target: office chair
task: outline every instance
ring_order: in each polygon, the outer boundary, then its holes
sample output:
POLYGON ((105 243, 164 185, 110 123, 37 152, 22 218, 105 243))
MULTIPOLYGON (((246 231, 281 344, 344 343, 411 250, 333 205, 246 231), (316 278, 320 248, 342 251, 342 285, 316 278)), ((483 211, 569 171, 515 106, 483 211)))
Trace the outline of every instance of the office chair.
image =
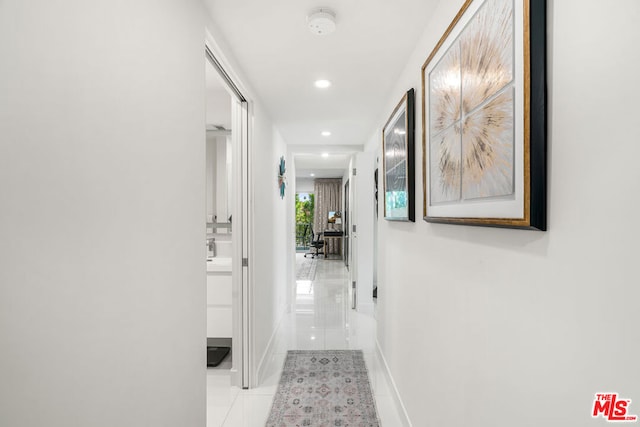
POLYGON ((313 228, 311 228, 311 236, 310 247, 312 250, 315 249, 315 252, 309 252, 304 254, 305 259, 308 255, 312 255, 312 259, 319 255, 324 254, 324 251, 319 251, 324 248, 324 244, 325 244, 324 240, 321 240, 321 234, 315 234, 313 228))

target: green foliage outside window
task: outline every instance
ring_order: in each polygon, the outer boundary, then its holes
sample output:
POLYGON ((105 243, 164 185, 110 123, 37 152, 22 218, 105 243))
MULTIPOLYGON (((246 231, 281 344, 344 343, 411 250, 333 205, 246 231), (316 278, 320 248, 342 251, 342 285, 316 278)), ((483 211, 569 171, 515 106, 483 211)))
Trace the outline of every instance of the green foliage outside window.
POLYGON ((313 221, 314 213, 314 194, 304 193, 295 194, 296 216, 296 248, 299 250, 309 250, 309 243, 311 239, 311 225, 313 221))
POLYGON ((296 213, 296 224, 310 224, 313 222, 314 202, 314 194, 300 193, 295 195, 296 213))

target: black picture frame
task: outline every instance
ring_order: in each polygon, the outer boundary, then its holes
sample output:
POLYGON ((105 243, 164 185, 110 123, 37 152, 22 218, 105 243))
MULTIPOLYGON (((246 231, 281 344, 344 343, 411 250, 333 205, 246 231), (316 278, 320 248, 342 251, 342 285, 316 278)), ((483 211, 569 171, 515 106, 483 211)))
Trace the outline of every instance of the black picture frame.
POLYGON ((391 114, 382 131, 383 176, 382 174, 383 189, 384 219, 392 221, 415 221, 415 162, 414 158, 415 146, 415 92, 413 88, 406 92, 391 114))

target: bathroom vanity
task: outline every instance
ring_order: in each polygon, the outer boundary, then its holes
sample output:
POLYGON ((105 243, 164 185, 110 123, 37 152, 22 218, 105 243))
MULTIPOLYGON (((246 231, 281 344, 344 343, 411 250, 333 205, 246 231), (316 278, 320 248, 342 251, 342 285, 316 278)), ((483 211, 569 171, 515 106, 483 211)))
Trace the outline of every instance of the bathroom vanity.
POLYGON ((215 249, 216 257, 207 258, 207 337, 212 338, 232 338, 232 273, 231 240, 221 240, 217 237, 215 243, 215 249))

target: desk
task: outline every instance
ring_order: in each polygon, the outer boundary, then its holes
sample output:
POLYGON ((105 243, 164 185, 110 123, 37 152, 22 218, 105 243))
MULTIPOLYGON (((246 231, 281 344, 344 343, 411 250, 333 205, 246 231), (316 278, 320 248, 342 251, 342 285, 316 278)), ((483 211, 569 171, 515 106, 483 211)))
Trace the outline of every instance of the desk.
POLYGON ((337 239, 339 242, 339 253, 342 257, 343 250, 342 252, 342 240, 345 234, 341 231, 335 230, 325 230, 323 233, 323 239, 325 243, 323 251, 326 259, 327 257, 327 243, 329 239, 337 239))

